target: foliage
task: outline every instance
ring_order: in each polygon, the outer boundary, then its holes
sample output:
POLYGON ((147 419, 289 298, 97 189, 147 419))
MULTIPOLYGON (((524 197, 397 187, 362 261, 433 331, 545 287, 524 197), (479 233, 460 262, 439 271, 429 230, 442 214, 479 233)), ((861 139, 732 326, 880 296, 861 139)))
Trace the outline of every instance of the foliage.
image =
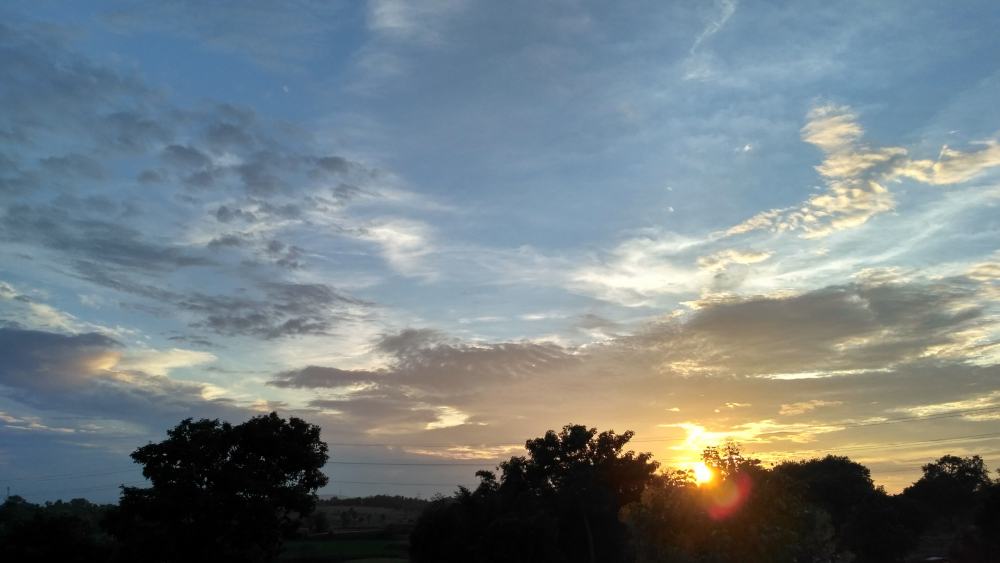
POLYGON ((113 547, 99 531, 97 525, 103 513, 108 507, 95 505, 83 499, 74 499, 66 503, 59 501, 41 506, 29 503, 19 496, 15 495, 6 500, 0 508, 0 560, 11 563, 56 561, 68 563, 87 563, 105 561, 111 556, 113 547))
POLYGON ((609 431, 598 434, 596 429, 578 425, 566 425, 559 434, 551 430, 543 437, 527 441, 528 457, 514 457, 500 464, 500 478, 490 471, 476 472, 481 481, 475 492, 462 488, 451 498, 437 498, 421 516, 411 537, 411 558, 416 562, 487 561, 622 561, 628 557, 627 533, 616 517, 621 507, 640 498, 647 485, 653 480, 657 465, 648 453, 637 454, 623 449, 634 434, 630 431, 620 434, 609 431))
POLYGON ((320 506, 348 506, 372 508, 382 508, 416 512, 420 512, 430 505, 430 501, 418 498, 414 498, 397 495, 373 495, 375 496, 348 498, 334 498, 317 501, 320 506))
POLYGON ((697 486, 686 471, 666 474, 636 502, 625 507, 620 516, 628 526, 638 561, 645 563, 744 562, 841 561, 835 553, 833 529, 825 512, 804 501, 794 483, 783 474, 761 468, 759 460, 743 456, 738 443, 729 441, 720 448, 708 448, 703 453, 703 461, 716 475, 709 484, 697 486))
POLYGON ((406 547, 404 542, 388 539, 335 539, 331 540, 293 540, 286 542, 282 557, 283 561, 296 561, 303 563, 322 561, 336 562, 375 559, 405 560, 406 547))
POLYGON ((120 506, 108 514, 106 525, 108 531, 122 542, 123 559, 151 561, 266 561, 276 557, 283 535, 297 529, 301 517, 309 515, 315 508, 315 490, 328 482, 320 470, 328 458, 326 444, 320 440, 320 428, 294 417, 287 421, 272 413, 253 418, 237 426, 215 420, 185 420, 168 433, 168 440, 138 448, 131 456, 135 461, 144 465, 143 474, 153 485, 149 488, 123 487, 120 506))
POLYGON ((315 533, 319 533, 326 532, 329 527, 328 519, 326 513, 322 511, 315 511, 308 519, 308 526, 309 530, 315 533))
POLYGON ((925 511, 932 515, 932 524, 947 529, 959 529, 971 523, 972 510, 978 503, 979 497, 993 484, 984 461, 980 456, 964 457, 945 455, 935 462, 922 467, 923 475, 918 481, 903 491, 903 496, 924 507, 925 511))
POLYGON ((775 472, 785 475, 799 486, 804 499, 827 512, 830 516, 842 549, 855 555, 859 563, 900 561, 914 547, 920 525, 909 518, 905 500, 891 497, 874 485, 868 468, 846 457, 829 455, 821 459, 783 462, 774 468, 775 472))
POLYGON ((958 563, 989 563, 1000 561, 1000 478, 987 484, 980 483, 977 491, 979 498, 972 517, 972 526, 959 536, 951 554, 952 560, 958 563))

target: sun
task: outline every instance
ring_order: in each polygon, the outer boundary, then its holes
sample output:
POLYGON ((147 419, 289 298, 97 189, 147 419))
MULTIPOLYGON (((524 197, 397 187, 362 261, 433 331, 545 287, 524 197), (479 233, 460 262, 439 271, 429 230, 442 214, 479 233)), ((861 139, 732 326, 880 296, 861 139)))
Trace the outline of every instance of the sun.
POLYGON ((700 483, 705 483, 711 480, 713 475, 711 471, 707 466, 702 463, 698 463, 693 466, 693 470, 695 475, 696 480, 700 483))

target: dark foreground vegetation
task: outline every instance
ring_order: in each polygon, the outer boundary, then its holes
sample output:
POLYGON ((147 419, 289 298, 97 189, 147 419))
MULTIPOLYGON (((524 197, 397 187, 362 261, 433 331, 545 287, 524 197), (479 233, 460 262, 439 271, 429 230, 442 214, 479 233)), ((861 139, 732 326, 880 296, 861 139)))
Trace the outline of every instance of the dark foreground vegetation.
POLYGON ((395 496, 318 500, 314 492, 328 481, 319 471, 327 459, 326 444, 319 439, 319 428, 296 418, 285 421, 273 413, 236 426, 209 420, 184 420, 160 443, 141 447, 132 454, 152 483, 150 488, 123 487, 120 504, 97 506, 83 499, 34 505, 15 495, 0 506, 0 562, 222 562, 391 560, 421 563, 483 562, 648 563, 848 563, 918 561, 930 555, 946 555, 955 563, 1000 563, 1000 479, 993 480, 982 458, 947 456, 923 467, 923 476, 899 495, 890 495, 873 484, 867 467, 838 455, 765 467, 732 442, 704 450, 702 457, 714 478, 698 486, 691 471, 661 470, 650 454, 627 451, 632 432, 617 434, 574 425, 526 442, 528 454, 499 464, 498 472, 478 471, 479 486, 427 500, 395 496))
POLYGON ((417 563, 508 562, 766 563, 777 562, 880 563, 921 559, 921 549, 931 540, 944 540, 943 552, 955 562, 1000 562, 1000 479, 992 480, 981 457, 945 456, 923 467, 923 476, 899 495, 890 495, 873 483, 868 469, 846 457, 832 456, 765 467, 760 461, 744 455, 739 444, 732 442, 704 450, 702 457, 714 477, 699 487, 690 471, 661 471, 649 455, 624 450, 633 433, 616 434, 574 425, 527 442, 528 456, 512 458, 499 466, 500 474, 479 471, 480 485, 474 490, 460 489, 453 497, 436 499, 420 518, 411 537, 411 559, 417 563))

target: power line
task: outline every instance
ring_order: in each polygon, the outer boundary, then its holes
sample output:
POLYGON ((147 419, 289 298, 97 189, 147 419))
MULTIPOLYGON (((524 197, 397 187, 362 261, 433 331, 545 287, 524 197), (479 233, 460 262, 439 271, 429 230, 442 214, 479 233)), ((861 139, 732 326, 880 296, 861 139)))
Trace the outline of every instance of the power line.
POLYGON ((882 425, 909 422, 916 422, 932 420, 936 420, 964 416, 971 414, 985 414, 1000 411, 1000 405, 956 411, 924 416, 918 415, 865 423, 857 423, 841 425, 845 428, 850 428, 882 425))
POLYGON ((351 481, 338 481, 330 480, 329 483, 348 484, 382 485, 409 486, 442 486, 447 487, 462 486, 454 483, 443 484, 445 483, 408 483, 386 482, 351 481))
MULTIPOLYGON (((973 414, 984 414, 1000 411, 1000 405, 946 412, 934 415, 922 416, 918 415, 873 422, 840 424, 844 428, 851 428, 933 420, 958 417, 973 414)), ((509 447, 513 444, 509 443, 455 444, 386 444, 364 443, 328 443, 327 446, 370 447, 443 447, 447 448, 466 447, 509 447)), ((36 482, 117 474, 140 470, 139 466, 127 469, 74 473, 12 479, 4 479, 3 482, 36 482)), ((345 465, 425 466, 482 466, 482 463, 406 463, 329 461, 328 464, 345 465)), ((857 450, 941 441, 965 439, 971 437, 957 437, 935 440, 889 444, 874 444, 821 450, 825 452, 832 451, 857 450)), ((633 443, 670 442, 687 440, 688 436, 681 438, 655 438, 630 440, 633 443)), ((984 438, 994 435, 980 435, 973 438, 984 438)), ((799 453, 814 452, 818 450, 804 450, 799 453)))
MULTIPOLYGON (((853 428, 912 422, 930 421, 979 414, 986 414, 994 412, 1000 412, 1000 405, 953 411, 930 415, 919 415, 869 422, 831 424, 830 426, 839 426, 843 428, 853 428)), ((514 447, 514 442, 469 444, 409 444, 397 443, 393 444, 381 443, 356 443, 341 442, 326 444, 330 446, 355 447, 439 447, 443 448, 482 447, 514 447)), ((673 438, 642 438, 630 440, 631 443, 671 442, 688 440, 687 436, 673 438)))
POLYGON ((473 463, 420 463, 398 462, 357 462, 335 461, 328 461, 327 464, 342 465, 361 465, 368 466, 372 465, 383 466, 422 466, 433 467, 456 466, 481 467, 488 464, 495 464, 495 462, 473 463))
POLYGON ((1000 437, 1000 433, 985 434, 915 441, 875 444, 870 444, 851 446, 847 446, 836 448, 825 448, 821 450, 801 450, 794 452, 775 452, 778 453, 784 453, 789 456, 794 455, 801 455, 807 453, 822 452, 820 453, 843 451, 852 451, 883 448, 888 448, 919 444, 934 443, 938 443, 963 440, 969 440, 990 439, 1000 437))
MULTIPOLYGON (((802 450, 798 452, 786 452, 790 455, 819 451, 826 452, 836 451, 870 449, 884 447, 896 447, 906 445, 952 441, 968 439, 988 439, 996 437, 1000 437, 1000 433, 986 434, 954 437, 915 441, 876 444, 870 444, 855 446, 851 446, 836 448, 826 448, 822 450, 802 450)), ((375 465, 432 466, 480 466, 484 464, 476 463, 401 463, 379 462, 346 462, 332 461, 327 464, 352 465, 375 465)))
POLYGON ((117 470, 97 472, 79 473, 73 473, 57 475, 21 478, 15 479, 5 479, 4 482, 35 482, 73 478, 80 478, 84 477, 108 475, 129 472, 143 469, 139 467, 133 467, 128 469, 117 470))
POLYGON ((114 489, 124 485, 129 485, 147 482, 144 479, 139 481, 131 481, 113 485, 99 486, 84 488, 64 490, 54 491, 26 492, 23 494, 31 496, 36 496, 64 494, 95 491, 102 490, 114 489))

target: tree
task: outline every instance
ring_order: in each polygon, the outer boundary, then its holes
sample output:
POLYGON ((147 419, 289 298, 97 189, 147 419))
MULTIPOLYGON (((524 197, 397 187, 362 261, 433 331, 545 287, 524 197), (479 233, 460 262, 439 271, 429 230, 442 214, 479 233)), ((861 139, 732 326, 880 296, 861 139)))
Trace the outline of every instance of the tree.
POLYGON ((624 507, 620 516, 628 526, 638 561, 642 563, 689 563, 737 561, 751 563, 808 561, 827 562, 846 560, 836 555, 832 528, 827 514, 802 499, 799 489, 786 475, 760 467, 760 461, 743 455, 741 445, 728 439, 721 447, 706 448, 702 453, 703 462, 714 472, 714 479, 700 486, 696 485, 688 472, 680 471, 664 474, 653 487, 646 490, 639 501, 624 507))
POLYGON ((97 522, 106 507, 94 505, 83 499, 74 499, 67 504, 60 501, 55 503, 47 502, 45 507, 29 503, 17 494, 8 498, 0 507, 0 561, 12 563, 57 561, 68 563, 94 563, 107 561, 112 550, 108 542, 103 540, 98 532, 97 522))
POLYGON ((874 485, 868 468, 843 456, 829 455, 821 459, 782 462, 774 468, 775 472, 785 475, 799 486, 804 499, 828 512, 842 548, 855 554, 857 563, 901 561, 915 545, 918 529, 908 521, 905 500, 888 496, 882 488, 874 485))
POLYGON ((1000 561, 1000 477, 988 486, 983 487, 979 504, 974 511, 973 525, 962 534, 951 551, 952 560, 958 563, 987 563, 1000 561))
POLYGON ((328 458, 326 444, 320 440, 320 428, 294 417, 286 421, 273 412, 236 426, 216 420, 185 420, 168 433, 169 439, 141 447, 130 455, 136 462, 144 465, 143 474, 153 485, 148 488, 123 487, 119 507, 109 513, 105 523, 107 530, 122 542, 123 559, 153 561, 266 561, 276 557, 283 535, 293 531, 315 509, 315 490, 328 482, 320 470, 328 458))
POLYGON ((500 477, 489 471, 476 472, 481 482, 474 492, 463 488, 451 498, 436 499, 421 516, 411 538, 411 557, 416 562, 485 561, 593 561, 611 562, 623 560, 628 554, 627 532, 617 515, 622 506, 639 499, 658 467, 648 453, 637 454, 623 449, 634 434, 630 431, 620 434, 609 431, 598 434, 596 429, 578 425, 567 425, 558 433, 549 430, 544 437, 526 441, 527 457, 518 456, 500 464, 500 477))
POLYGON ((947 529, 957 529, 969 524, 973 516, 973 509, 977 505, 980 495, 993 484, 984 461, 980 456, 964 457, 945 455, 935 462, 922 466, 923 476, 911 486, 904 489, 903 496, 923 506, 934 518, 936 524, 947 529))

